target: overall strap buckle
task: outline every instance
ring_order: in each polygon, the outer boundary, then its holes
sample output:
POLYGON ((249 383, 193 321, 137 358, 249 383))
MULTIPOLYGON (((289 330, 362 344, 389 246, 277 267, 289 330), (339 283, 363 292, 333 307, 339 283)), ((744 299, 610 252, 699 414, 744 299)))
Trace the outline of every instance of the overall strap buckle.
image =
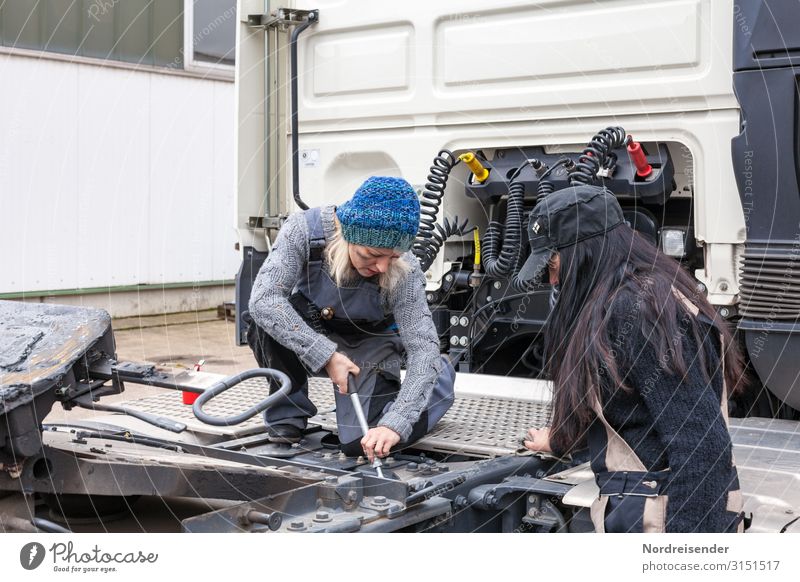
POLYGON ((324 251, 326 247, 326 241, 324 237, 322 238, 314 238, 310 239, 309 244, 309 263, 316 262, 322 262, 324 255, 324 251))
POLYGON ((595 477, 601 495, 622 497, 629 496, 655 497, 664 494, 669 483, 670 475, 669 470, 648 472, 640 471, 612 471, 598 472, 595 477))

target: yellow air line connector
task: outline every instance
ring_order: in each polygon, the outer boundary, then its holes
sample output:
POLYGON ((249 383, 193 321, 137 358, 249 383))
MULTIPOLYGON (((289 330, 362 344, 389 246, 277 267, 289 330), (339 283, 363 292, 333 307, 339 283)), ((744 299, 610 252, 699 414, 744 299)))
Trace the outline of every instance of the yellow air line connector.
POLYGON ((459 156, 459 159, 467 165, 472 172, 475 180, 479 183, 483 183, 489 176, 489 170, 482 165, 474 153, 468 152, 459 156))
POLYGON ((468 283, 470 287, 476 288, 480 286, 482 276, 480 271, 481 269, 481 247, 479 230, 477 226, 473 232, 474 240, 475 257, 474 261, 473 270, 468 280, 468 283))

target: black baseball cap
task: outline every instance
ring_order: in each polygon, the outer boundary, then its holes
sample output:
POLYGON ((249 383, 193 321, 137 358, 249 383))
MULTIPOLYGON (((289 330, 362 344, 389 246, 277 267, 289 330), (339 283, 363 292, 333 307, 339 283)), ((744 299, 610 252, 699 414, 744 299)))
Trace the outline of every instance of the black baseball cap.
POLYGON ((603 186, 581 185, 566 188, 547 195, 535 206, 530 215, 527 229, 531 253, 518 274, 519 280, 532 281, 537 284, 541 283, 547 270, 547 263, 553 253, 587 239, 604 234, 624 222, 623 212, 615 196, 603 186))

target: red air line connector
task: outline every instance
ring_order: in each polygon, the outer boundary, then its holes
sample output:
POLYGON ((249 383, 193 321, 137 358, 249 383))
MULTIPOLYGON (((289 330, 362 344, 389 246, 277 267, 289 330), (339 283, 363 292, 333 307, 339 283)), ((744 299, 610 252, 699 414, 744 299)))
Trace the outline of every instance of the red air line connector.
POLYGON ((636 172, 637 176, 643 179, 647 178, 652 172, 652 167, 648 162, 640 144, 634 140, 629 136, 627 147, 628 154, 636 168, 636 172))

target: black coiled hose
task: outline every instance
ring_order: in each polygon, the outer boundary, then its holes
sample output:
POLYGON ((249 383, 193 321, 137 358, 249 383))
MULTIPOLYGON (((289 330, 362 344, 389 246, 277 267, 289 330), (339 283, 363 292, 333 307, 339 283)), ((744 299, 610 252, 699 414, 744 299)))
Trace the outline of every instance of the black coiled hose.
POLYGON ((435 224, 435 230, 428 239, 427 252, 426 257, 431 256, 430 263, 421 266, 426 270, 438 254, 445 241, 452 236, 462 236, 470 233, 474 231, 476 227, 467 228, 468 218, 459 224, 459 217, 456 216, 451 220, 445 217, 443 226, 438 223, 435 224))
POLYGON ((555 187, 553 183, 547 180, 541 179, 537 187, 537 200, 541 199, 554 191, 555 187))
POLYGON ((546 179, 553 171, 562 166, 568 171, 574 171, 575 166, 570 158, 561 158, 550 167, 541 173, 539 179, 539 183, 537 187, 537 194, 536 199, 538 201, 555 191, 555 185, 550 181, 546 179), (572 165, 572 170, 570 170, 570 165, 572 165))
POLYGON ((626 140, 626 131, 621 127, 615 127, 611 126, 598 132, 583 151, 574 170, 570 175, 570 184, 574 186, 585 184, 591 184, 596 180, 598 170, 605 165, 608 154, 613 150, 623 146, 626 140))
POLYGON ((520 259, 523 229, 524 201, 524 183, 512 181, 509 186, 508 198, 506 212, 505 227, 497 221, 493 221, 488 225, 483 244, 484 266, 487 275, 494 278, 509 278, 518 267, 520 259))
MULTIPOLYGON (((563 165, 569 173, 569 180, 571 185, 591 184, 596 180, 598 169, 603 168, 611 171, 617 162, 617 156, 612 151, 626 144, 626 132, 622 127, 612 126, 599 131, 591 140, 580 156, 577 164, 573 168, 570 158, 562 158, 540 176, 540 180, 537 190, 537 201, 553 193, 554 189, 553 183, 545 179, 558 165, 563 165)), ((522 292, 531 292, 543 283, 519 279, 519 268, 514 270, 511 282, 511 286, 516 290, 522 292)), ((520 258, 524 258, 527 253, 520 251, 520 258)))
MULTIPOLYGON (((520 255, 518 265, 514 271, 511 284, 514 289, 520 291, 533 291, 537 286, 530 282, 523 281, 519 279, 518 274, 528 256, 527 247, 527 240, 524 240, 519 255, 520 255)), ((537 202, 544 198, 555 191, 555 185, 550 181, 542 178, 537 186, 536 199, 537 202)), ((527 221, 523 220, 523 231, 527 221)), ((549 174, 549 169, 547 173, 549 174)))
POLYGON ((541 287, 543 282, 538 282, 538 284, 533 281, 520 279, 518 272, 514 276, 511 282, 511 285, 514 290, 525 293, 533 291, 541 287))
MULTIPOLYGON (((521 292, 529 292, 534 290, 541 286, 541 282, 537 283, 530 281, 519 279, 519 272, 529 253, 527 251, 527 240, 523 241, 524 247, 520 249, 519 256, 518 266, 514 269, 511 284, 512 288, 521 292)), ((568 158, 562 158, 541 174, 539 183, 537 187, 537 202, 555 191, 555 185, 550 181, 546 179, 554 170, 560 166, 566 166, 572 161, 568 158)), ((523 219, 523 232, 526 223, 523 219)))
POLYGON ((434 159, 420 201, 420 226, 412 247, 414 255, 419 259, 422 271, 426 272, 433 262, 447 238, 454 235, 462 235, 472 231, 465 231, 466 221, 459 226, 457 216, 453 221, 445 220, 444 228, 437 223, 438 214, 450 172, 460 161, 450 150, 442 149, 434 159))

